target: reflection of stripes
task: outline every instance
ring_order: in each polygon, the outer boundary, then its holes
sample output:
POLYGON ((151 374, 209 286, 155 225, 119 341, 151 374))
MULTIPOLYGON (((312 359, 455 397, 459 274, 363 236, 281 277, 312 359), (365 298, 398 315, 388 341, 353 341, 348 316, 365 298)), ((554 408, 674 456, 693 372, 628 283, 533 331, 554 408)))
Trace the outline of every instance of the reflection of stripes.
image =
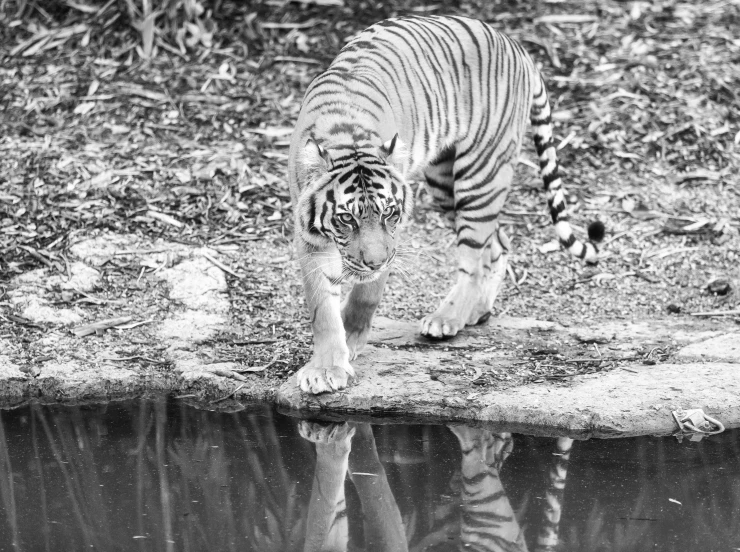
POLYGON ((573 439, 565 438, 558 438, 553 463, 550 467, 545 497, 544 513, 541 526, 538 534, 536 548, 536 552, 546 552, 553 551, 558 544, 559 525, 561 516, 568 464, 573 443, 573 439))
POLYGON ((460 441, 463 454, 462 469, 461 539, 460 551, 492 552, 497 551, 525 551, 523 536, 500 479, 499 471, 512 446, 512 439, 509 433, 495 434, 484 430, 468 428, 453 428, 460 441))

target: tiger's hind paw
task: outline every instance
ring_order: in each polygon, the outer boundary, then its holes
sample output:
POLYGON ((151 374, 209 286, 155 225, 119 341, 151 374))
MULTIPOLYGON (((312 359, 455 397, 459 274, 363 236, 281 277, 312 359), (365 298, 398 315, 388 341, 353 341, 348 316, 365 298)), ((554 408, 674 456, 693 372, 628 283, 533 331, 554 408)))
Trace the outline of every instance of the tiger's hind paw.
POLYGON ((465 326, 464 322, 457 318, 448 318, 435 313, 424 318, 421 324, 421 335, 431 338, 438 339, 443 339, 453 337, 465 326))

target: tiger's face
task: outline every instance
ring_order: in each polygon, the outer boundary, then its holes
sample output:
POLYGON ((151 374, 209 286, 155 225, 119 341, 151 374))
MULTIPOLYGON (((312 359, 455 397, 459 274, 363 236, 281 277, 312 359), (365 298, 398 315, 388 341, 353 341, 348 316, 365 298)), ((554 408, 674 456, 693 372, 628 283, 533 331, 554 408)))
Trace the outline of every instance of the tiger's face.
POLYGON ((371 282, 389 268, 395 257, 399 228, 407 221, 413 206, 413 193, 403 176, 397 162, 392 157, 396 144, 390 144, 391 147, 339 148, 329 151, 310 141, 306 149, 314 148, 321 161, 312 165, 307 185, 299 201, 298 224, 308 241, 318 246, 320 241, 331 240, 336 246, 342 259, 342 276, 352 281, 371 282))

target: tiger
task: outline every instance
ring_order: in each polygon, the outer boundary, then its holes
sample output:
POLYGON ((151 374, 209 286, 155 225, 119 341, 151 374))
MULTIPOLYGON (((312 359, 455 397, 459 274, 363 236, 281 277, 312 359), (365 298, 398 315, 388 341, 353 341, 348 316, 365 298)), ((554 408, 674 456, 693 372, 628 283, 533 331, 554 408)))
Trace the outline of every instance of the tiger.
POLYGON ((457 280, 435 311, 421 320, 421 335, 437 339, 451 338, 466 326, 487 320, 505 275, 510 243, 498 222, 515 170, 528 118, 531 124, 552 223, 562 246, 587 264, 598 262, 597 242, 604 236, 603 223, 591 223, 588 243, 576 238, 569 223, 553 135, 551 111, 545 83, 531 57, 519 43, 482 21, 456 16, 403 16, 378 22, 352 38, 323 73, 316 77, 307 88, 291 139, 288 158, 288 178, 294 217, 294 238, 313 335, 313 354, 295 376, 302 391, 315 394, 343 389, 356 377, 351 363, 367 342, 371 323, 397 252, 400 233, 411 217, 414 201, 410 180, 423 175, 432 198, 453 217, 456 235, 457 280), (354 283, 344 302, 339 301, 342 281, 354 283))

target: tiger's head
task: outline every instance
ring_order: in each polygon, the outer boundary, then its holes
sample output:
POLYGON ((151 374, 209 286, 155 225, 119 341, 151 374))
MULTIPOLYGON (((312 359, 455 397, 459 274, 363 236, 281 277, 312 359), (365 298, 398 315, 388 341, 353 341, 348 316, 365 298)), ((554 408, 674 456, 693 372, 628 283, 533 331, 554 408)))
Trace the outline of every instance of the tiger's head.
POLYGON ((326 149, 312 139, 306 143, 303 161, 305 185, 297 206, 297 224, 307 242, 322 247, 329 239, 335 244, 341 256, 343 276, 352 281, 371 282, 388 268, 396 256, 398 229, 409 219, 413 206, 413 193, 402 173, 405 156, 404 148, 397 136, 380 146, 374 146, 368 142, 355 143, 350 146, 334 146, 326 149))

